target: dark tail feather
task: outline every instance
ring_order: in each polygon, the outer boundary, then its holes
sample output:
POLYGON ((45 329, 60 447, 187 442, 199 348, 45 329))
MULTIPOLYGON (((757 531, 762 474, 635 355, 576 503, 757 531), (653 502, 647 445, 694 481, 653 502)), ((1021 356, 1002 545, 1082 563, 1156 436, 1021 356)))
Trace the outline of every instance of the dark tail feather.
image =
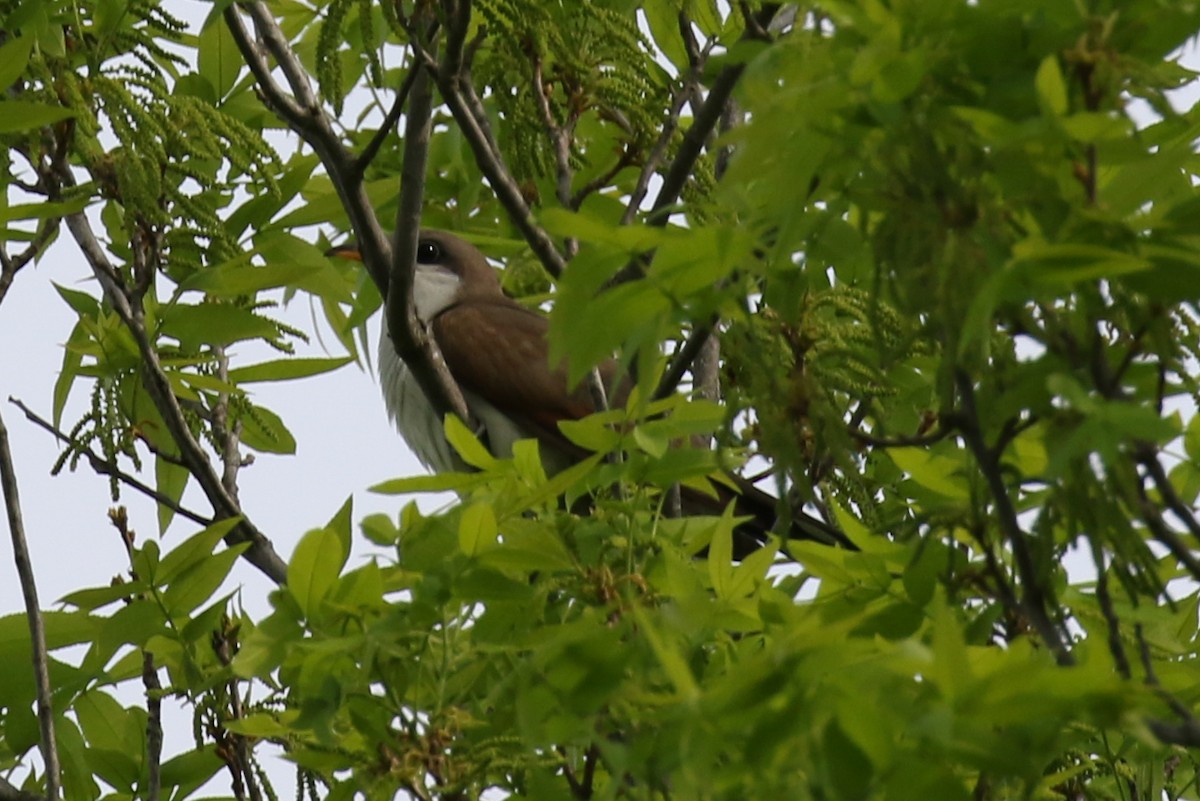
POLYGON ((721 484, 716 485, 717 493, 716 497, 688 487, 681 487, 681 504, 684 515, 720 515, 733 500, 735 516, 749 518, 734 529, 733 555, 737 559, 744 558, 767 542, 771 535, 782 536, 791 539, 806 540, 858 551, 857 546, 842 532, 818 518, 801 511, 794 515, 787 531, 778 531, 780 500, 760 489, 742 477, 730 476, 737 489, 721 484))

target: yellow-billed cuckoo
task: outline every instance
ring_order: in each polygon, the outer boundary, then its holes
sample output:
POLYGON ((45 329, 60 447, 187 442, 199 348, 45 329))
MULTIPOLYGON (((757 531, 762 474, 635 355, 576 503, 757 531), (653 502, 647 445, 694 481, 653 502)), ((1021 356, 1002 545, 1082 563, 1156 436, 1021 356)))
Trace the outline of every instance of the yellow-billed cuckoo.
MULTIPOLYGON (((418 319, 429 328, 491 452, 500 458, 511 456, 513 444, 520 439, 537 438, 547 471, 553 473, 581 458, 585 452, 567 440, 558 427, 559 421, 583 418, 596 410, 588 387, 570 388, 564 367, 550 365, 547 319, 504 295, 495 272, 479 249, 447 232, 421 230, 412 294, 418 319)), ((420 461, 435 472, 466 469, 444 437, 442 421, 409 369, 398 356, 384 324, 379 351, 381 385, 388 412, 420 461)), ((776 499, 739 477, 732 477, 738 492, 719 485, 717 499, 684 488, 683 507, 686 514, 718 514, 733 499, 737 515, 750 515, 750 521, 738 527, 735 552, 744 555, 765 540, 776 520, 776 499)), ((840 531, 802 512, 793 518, 789 536, 854 547, 840 531)), ((604 385, 611 388, 618 368, 613 360, 599 366, 604 385)), ((332 249, 330 255, 359 258, 356 246, 352 243, 332 249)), ((618 389, 612 402, 622 404, 624 392, 618 389)))

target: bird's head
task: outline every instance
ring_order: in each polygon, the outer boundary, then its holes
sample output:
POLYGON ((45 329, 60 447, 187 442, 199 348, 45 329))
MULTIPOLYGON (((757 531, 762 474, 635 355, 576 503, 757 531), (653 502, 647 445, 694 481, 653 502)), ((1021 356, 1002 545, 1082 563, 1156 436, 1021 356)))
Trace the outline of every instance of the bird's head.
MULTIPOLYGON (((450 233, 422 228, 418 241, 416 270, 414 276, 413 296, 418 318, 427 323, 447 308, 465 299, 503 296, 500 284, 495 272, 481 252, 471 244, 450 233)), ((328 256, 361 260, 362 256, 355 241, 351 240, 327 251, 328 256)))

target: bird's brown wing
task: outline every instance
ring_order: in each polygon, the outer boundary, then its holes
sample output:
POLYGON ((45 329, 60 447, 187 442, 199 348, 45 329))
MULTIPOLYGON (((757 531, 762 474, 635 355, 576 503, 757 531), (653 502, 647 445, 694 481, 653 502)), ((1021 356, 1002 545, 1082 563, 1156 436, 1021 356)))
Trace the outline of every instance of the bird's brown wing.
MULTIPOLYGON (((470 300, 447 309, 433 321, 433 333, 457 382, 465 389, 483 396, 542 442, 575 460, 587 453, 568 441, 557 428, 560 421, 582 418, 596 410, 587 386, 569 388, 564 366, 551 367, 547 339, 548 323, 543 317, 506 298, 470 300)), ((683 513, 719 515, 730 501, 735 501, 735 514, 750 518, 735 531, 734 557, 743 558, 766 541, 776 521, 777 500, 742 477, 730 476, 737 490, 718 483, 715 497, 685 487, 682 491, 683 513)), ((840 531, 803 512, 796 513, 785 536, 856 548, 840 531)), ((606 387, 612 387, 619 367, 611 360, 599 367, 606 387)), ((614 403, 622 403, 628 389, 621 385, 614 394, 614 403)))
MULTIPOLYGON (((557 427, 558 421, 579 419, 593 413, 595 406, 586 385, 569 388, 565 366, 551 367, 547 339, 548 323, 542 316, 506 298, 494 299, 472 299, 449 308, 433 321, 433 333, 454 377, 463 388, 485 397, 496 407, 534 433, 541 439, 564 448, 572 448, 557 427)), ((601 366, 602 378, 608 383, 616 373, 615 362, 601 366)))

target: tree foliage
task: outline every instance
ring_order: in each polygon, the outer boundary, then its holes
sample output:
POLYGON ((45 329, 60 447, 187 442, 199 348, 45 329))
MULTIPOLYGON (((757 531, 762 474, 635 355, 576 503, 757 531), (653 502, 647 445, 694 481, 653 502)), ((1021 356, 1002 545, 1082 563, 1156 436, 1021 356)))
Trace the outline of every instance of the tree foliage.
MULTIPOLYGON (((1178 55, 1200 30, 1200 5, 1190 0, 855 0, 786 4, 651 1, 220 2, 191 30, 165 5, 135 0, 0 2, 0 134, 6 141, 1 301, 17 273, 50 247, 78 247, 98 280, 95 291, 59 290, 79 320, 67 337, 47 425, 65 427, 62 466, 85 463, 110 477, 114 492, 155 492, 162 539, 135 542, 120 511, 131 567, 110 586, 80 589, 43 614, 62 795, 68 799, 191 798, 220 773, 234 798, 274 797, 279 745, 305 798, 725 798, 1176 798, 1197 796, 1200 436, 1198 362, 1200 111, 1171 93, 1196 83, 1178 55), (282 558, 240 506, 237 474, 247 454, 294 452, 286 421, 253 400, 246 388, 361 364, 364 324, 412 266, 417 222, 459 232, 505 263, 505 287, 534 305, 550 300, 554 346, 577 380, 615 353, 638 382, 629 402, 564 429, 597 456, 548 477, 531 442, 497 461, 453 415, 445 431, 473 472, 398 478, 375 489, 397 496, 398 515, 356 518, 348 503, 282 558), (724 469, 766 472, 786 512, 805 507, 841 527, 858 551, 790 541, 732 560, 733 517, 673 517, 670 487, 705 484, 724 469), (321 360, 289 356, 301 332, 271 309, 299 295, 312 297, 344 352, 321 360), (247 561, 277 582, 267 617, 249 616, 221 587, 247 561), (162 702, 192 710, 195 748, 162 755, 162 702), (344 232, 358 236, 366 268, 325 258, 323 245, 344 232), (401 496, 454 489, 461 501, 429 516, 401 496), (279 358, 241 364, 230 346, 265 342, 279 358), (353 536, 369 538, 381 555, 350 570, 353 536), (82 420, 61 419, 72 391, 92 398, 82 420), (209 509, 181 505, 190 484, 209 509), (677 447, 700 434, 718 447, 677 447)), ((58 795, 31 671, 28 612, 0 620, 0 799, 58 795)), ((455 399, 422 334, 398 324, 398 345, 443 409, 455 399)))

